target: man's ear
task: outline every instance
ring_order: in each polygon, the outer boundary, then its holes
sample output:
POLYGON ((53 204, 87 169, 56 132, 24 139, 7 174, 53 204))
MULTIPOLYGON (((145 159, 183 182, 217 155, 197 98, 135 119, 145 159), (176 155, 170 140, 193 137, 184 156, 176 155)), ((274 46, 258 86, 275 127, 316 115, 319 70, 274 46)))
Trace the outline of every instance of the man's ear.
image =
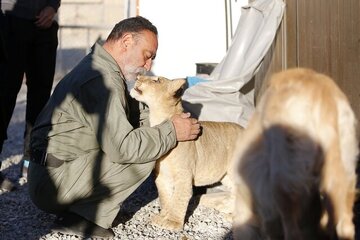
POLYGON ((129 46, 133 44, 134 38, 133 40, 133 35, 130 33, 126 33, 121 37, 121 41, 122 47, 126 48, 125 49, 129 46))

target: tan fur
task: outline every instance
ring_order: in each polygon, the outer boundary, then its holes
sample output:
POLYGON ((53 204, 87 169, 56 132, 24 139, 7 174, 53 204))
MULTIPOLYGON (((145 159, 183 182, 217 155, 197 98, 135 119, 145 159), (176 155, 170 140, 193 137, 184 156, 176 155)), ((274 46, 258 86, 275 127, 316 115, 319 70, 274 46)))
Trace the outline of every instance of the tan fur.
MULTIPOLYGON (((233 154, 236 141, 243 129, 236 123, 205 122, 201 122, 202 132, 198 139, 194 141, 178 142, 177 146, 156 162, 156 185, 158 190, 161 209, 161 213, 153 218, 153 223, 160 227, 175 230, 183 229, 184 220, 189 201, 192 195, 192 185, 199 186, 209 185, 221 181, 230 188, 233 188, 233 181, 224 181, 228 179, 227 174, 233 154)), ((131 96, 140 101, 146 103, 149 107, 150 126, 154 126, 173 116, 183 112, 179 91, 185 83, 184 79, 169 80, 162 77, 152 77, 140 76, 136 82, 135 87, 130 91, 131 96)), ((228 201, 230 196, 225 197, 228 201)))
POLYGON ((233 230, 234 238, 239 240, 268 239, 304 240, 313 239, 338 239, 354 239, 353 206, 355 199, 355 189, 356 177, 355 170, 358 152, 358 144, 356 136, 356 120, 354 114, 346 97, 333 81, 328 77, 308 69, 291 69, 274 75, 271 80, 237 148, 235 171, 237 175, 237 188, 233 230))

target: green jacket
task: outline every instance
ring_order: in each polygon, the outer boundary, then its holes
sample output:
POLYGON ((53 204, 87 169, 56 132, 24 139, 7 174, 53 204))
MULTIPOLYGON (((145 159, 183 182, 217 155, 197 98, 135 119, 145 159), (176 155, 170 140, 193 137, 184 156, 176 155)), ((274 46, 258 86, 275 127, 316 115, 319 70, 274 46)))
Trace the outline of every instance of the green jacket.
MULTIPOLYGON (((130 97, 119 67, 113 58, 97 43, 91 52, 68 74, 58 83, 50 99, 37 119, 31 135, 31 148, 46 151, 65 161, 71 161, 85 154, 101 151, 113 162, 124 164, 139 163, 154 161, 167 152, 176 145, 176 136, 174 127, 171 121, 166 121, 154 127, 141 126, 135 129, 130 122, 130 113, 138 110, 129 104, 130 97)), ((136 104, 137 109, 140 104, 136 104)))

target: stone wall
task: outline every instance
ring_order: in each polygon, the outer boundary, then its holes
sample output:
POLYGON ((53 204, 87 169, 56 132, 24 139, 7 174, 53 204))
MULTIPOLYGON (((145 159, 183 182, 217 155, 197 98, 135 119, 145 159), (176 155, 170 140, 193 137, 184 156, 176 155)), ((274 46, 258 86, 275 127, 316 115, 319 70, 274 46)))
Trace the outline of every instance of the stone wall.
POLYGON ((115 24, 126 17, 128 1, 126 0, 62 0, 61 3, 58 14, 58 20, 60 26, 58 34, 59 38, 59 43, 57 55, 57 62, 55 80, 59 80, 68 72, 86 55, 93 44, 99 39, 105 39, 115 24))

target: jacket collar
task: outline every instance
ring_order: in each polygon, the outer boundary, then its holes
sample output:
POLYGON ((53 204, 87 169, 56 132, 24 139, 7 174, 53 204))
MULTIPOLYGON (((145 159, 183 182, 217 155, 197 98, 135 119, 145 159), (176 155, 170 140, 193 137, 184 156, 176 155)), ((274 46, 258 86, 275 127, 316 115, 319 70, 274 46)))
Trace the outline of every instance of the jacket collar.
POLYGON ((120 76, 123 80, 125 80, 124 76, 119 66, 115 60, 100 44, 96 42, 93 47, 92 49, 94 57, 95 56, 97 56, 107 62, 109 66, 113 71, 118 72, 119 72, 120 76))

